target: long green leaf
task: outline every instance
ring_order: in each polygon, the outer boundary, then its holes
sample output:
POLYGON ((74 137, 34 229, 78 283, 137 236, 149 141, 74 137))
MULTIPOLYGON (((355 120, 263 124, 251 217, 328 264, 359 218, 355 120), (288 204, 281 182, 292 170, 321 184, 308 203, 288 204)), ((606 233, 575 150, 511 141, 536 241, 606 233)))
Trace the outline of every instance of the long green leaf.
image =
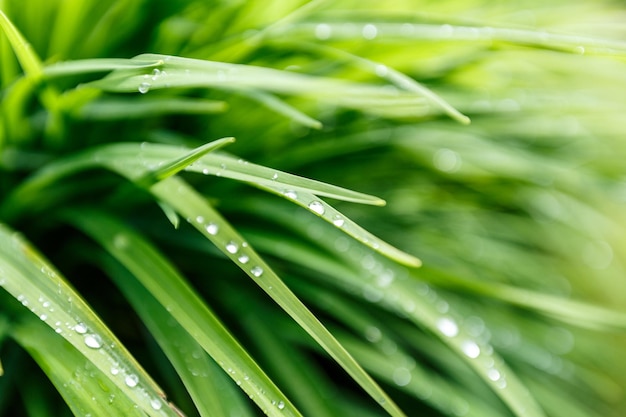
MULTIPOLYGON (((89 212, 88 216, 68 216, 68 220, 96 240, 134 275, 157 301, 159 305, 167 311, 202 347, 255 402, 268 416, 301 416, 298 411, 250 357, 207 306, 166 259, 141 237, 110 217, 96 212, 89 212)), ((176 177, 157 183, 154 187, 172 182, 176 177)), ((180 195, 177 199, 185 204, 188 199, 180 195)), ((180 210, 180 205, 168 201, 175 209, 180 210)))
POLYGON ((175 411, 164 403, 165 394, 135 360, 76 291, 70 287, 63 277, 17 233, 0 224, 0 285, 33 314, 71 344, 127 396, 150 416, 176 416, 175 411))

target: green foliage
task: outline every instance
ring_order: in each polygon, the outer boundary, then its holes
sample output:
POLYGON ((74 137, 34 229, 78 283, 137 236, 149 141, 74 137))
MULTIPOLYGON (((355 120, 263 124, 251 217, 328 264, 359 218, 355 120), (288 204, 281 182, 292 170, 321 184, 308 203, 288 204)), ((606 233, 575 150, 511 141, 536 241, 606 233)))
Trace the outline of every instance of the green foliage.
POLYGON ((626 408, 626 310, 625 169, 624 123, 626 82, 624 8, 611 2, 527 2, 513 4, 473 1, 290 1, 0 0, 0 372, 0 416, 342 416, 619 417, 626 408))

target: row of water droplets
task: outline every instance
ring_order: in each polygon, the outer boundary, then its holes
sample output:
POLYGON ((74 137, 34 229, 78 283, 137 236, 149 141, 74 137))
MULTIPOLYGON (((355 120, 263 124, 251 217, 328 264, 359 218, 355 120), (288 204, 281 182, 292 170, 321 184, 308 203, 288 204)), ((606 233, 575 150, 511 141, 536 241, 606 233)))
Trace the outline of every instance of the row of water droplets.
MULTIPOLYGON (((244 241, 228 240, 224 245, 224 249, 228 254, 232 255, 243 268, 248 267, 251 260, 248 243, 244 241)), ((208 221, 202 215, 198 215, 195 219, 187 219, 191 222, 195 222, 197 226, 201 228, 209 235, 213 237, 218 235, 221 231, 220 222, 208 221)), ((264 273, 263 267, 259 265, 251 265, 248 270, 254 277, 261 277, 264 273)))
MULTIPOLYGON (((51 268, 42 262, 34 268, 39 268, 39 273, 44 274, 50 282, 56 283, 57 288, 54 294, 41 294, 35 298, 31 299, 24 293, 17 294, 16 299, 50 327, 58 334, 74 345, 73 339, 77 336, 81 338, 84 346, 92 350, 101 352, 113 365, 110 370, 111 375, 115 376, 119 374, 123 378, 124 384, 130 388, 138 388, 141 392, 141 397, 147 398, 153 410, 160 410, 163 404, 160 398, 153 398, 144 389, 139 386, 139 378, 134 373, 130 372, 124 367, 120 367, 119 363, 123 362, 115 348, 115 343, 106 344, 98 333, 89 328, 86 324, 72 314, 75 301, 72 295, 65 290, 66 284, 62 283, 62 278, 51 268)), ((19 235, 15 234, 12 239, 14 247, 22 252, 30 251, 21 241, 19 235)), ((7 282, 0 270, 0 285, 4 286, 7 282)), ((13 288, 6 288, 12 293, 13 288)))
POLYGON ((143 81, 139 84, 138 89, 139 93, 144 94, 149 92, 153 84, 158 81, 167 76, 167 71, 156 68, 149 74, 143 74, 143 81))

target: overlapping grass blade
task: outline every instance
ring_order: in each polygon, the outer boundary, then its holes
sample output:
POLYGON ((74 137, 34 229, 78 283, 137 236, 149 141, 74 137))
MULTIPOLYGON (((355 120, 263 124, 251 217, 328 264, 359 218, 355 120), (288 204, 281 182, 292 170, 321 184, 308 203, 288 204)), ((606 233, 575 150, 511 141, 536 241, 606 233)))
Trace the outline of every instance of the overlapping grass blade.
MULTIPOLYGON (((163 326, 163 322, 153 322, 158 315, 168 321, 174 318, 181 328, 153 330, 167 333, 176 331, 183 339, 170 339, 165 351, 174 356, 176 366, 189 367, 180 351, 177 352, 173 343, 188 341, 192 343, 182 348, 191 349, 199 344, 254 401, 268 416, 301 416, 298 411, 250 357, 196 293, 184 280, 171 264, 146 241, 122 224, 107 216, 97 212, 90 212, 90 216, 69 216, 68 220, 96 240, 113 256, 131 272, 134 277, 150 294, 147 299, 138 298, 136 293, 129 295, 131 303, 147 303, 140 307, 135 306, 139 311, 150 315, 155 314, 150 320, 151 326, 163 326), (148 309, 152 305, 157 311, 148 309)), ((135 284, 121 283, 120 287, 126 291, 141 291, 135 284)), ((194 392, 201 396, 208 394, 197 390, 208 389, 214 393, 215 388, 195 385, 194 392)), ((194 365, 205 370, 209 365, 199 360, 194 365)), ((181 375, 189 383, 189 368, 181 375)), ((155 185, 166 183, 176 178, 171 178, 155 185)), ((163 338, 158 338, 162 344, 166 342, 163 338)), ((212 414, 216 409, 208 409, 212 414)), ((175 209, 180 210, 176 205, 172 205, 175 209)))
POLYGON ((146 415, 125 392, 112 382, 108 374, 99 369, 87 358, 66 340, 60 337, 52 329, 33 317, 23 317, 18 325, 13 326, 11 332, 12 337, 35 359, 59 392, 75 415, 90 415, 94 417, 108 417, 112 415, 136 416, 141 417, 146 415))
POLYGON ((8 18, 2 10, 0 10, 0 27, 7 37, 25 73, 36 79, 42 74, 42 66, 41 61, 35 52, 32 47, 8 18))
POLYGON ((404 414, 397 406, 337 341, 310 311, 298 299, 269 266, 229 224, 220 214, 211 207, 205 199, 178 177, 170 177, 152 186, 150 190, 160 201, 164 201, 175 209, 232 261, 236 264, 301 326, 306 331, 314 338, 335 361, 347 371, 354 380, 392 416, 403 416, 404 414))
POLYGON ((161 304, 136 280, 134 276, 117 261, 102 259, 102 265, 125 295, 176 370, 199 413, 203 417, 212 417, 229 416, 229 410, 237 410, 242 417, 248 417, 253 415, 237 387, 228 379, 227 375, 203 349, 201 344, 172 317, 165 307, 161 304))
POLYGON ((2 287, 42 321, 56 332, 56 337, 65 339, 104 375, 128 397, 150 416, 175 416, 173 409, 163 403, 164 393, 141 367, 75 290, 71 288, 58 272, 19 235, 0 224, 0 269, 2 273, 2 287))

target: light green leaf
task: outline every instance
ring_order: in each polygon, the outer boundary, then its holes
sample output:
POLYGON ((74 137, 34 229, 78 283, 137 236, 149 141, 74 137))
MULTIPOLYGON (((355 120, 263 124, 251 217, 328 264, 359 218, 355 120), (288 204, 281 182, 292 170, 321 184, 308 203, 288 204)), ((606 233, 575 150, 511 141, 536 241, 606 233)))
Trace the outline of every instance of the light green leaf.
MULTIPOLYGON (((195 292, 189 286, 171 264, 146 241, 110 217, 91 211, 88 216, 68 216, 68 220, 96 240, 134 275, 148 291, 159 303, 159 309, 164 308, 202 347, 254 401, 268 416, 301 416, 298 411, 256 364, 195 292)), ((168 198, 161 198, 181 213, 180 206, 189 202, 185 195, 178 195, 176 204, 168 198)), ((173 184, 178 188, 177 178, 173 177, 160 182, 153 186, 163 190, 162 184, 173 184)))
POLYGON ((4 32, 8 39, 25 73, 36 79, 42 74, 42 65, 39 57, 37 56, 32 47, 12 23, 2 10, 0 10, 0 27, 4 32))
MULTIPOLYGON (((24 317, 12 329, 11 335, 35 359, 59 392, 72 411, 77 416, 90 415, 94 417, 127 416, 134 416, 141 417, 146 415, 143 410, 137 406, 126 393, 112 382, 108 372, 103 372, 66 340, 60 337, 49 327, 35 318, 24 317)), ((156 400, 155 404, 161 404, 160 400, 156 400)))
POLYGON ((0 224, 0 285, 33 314, 76 348, 79 352, 128 397, 150 416, 176 416, 175 411, 164 403, 165 394, 141 367, 74 289, 69 286, 63 277, 18 234, 0 224))

